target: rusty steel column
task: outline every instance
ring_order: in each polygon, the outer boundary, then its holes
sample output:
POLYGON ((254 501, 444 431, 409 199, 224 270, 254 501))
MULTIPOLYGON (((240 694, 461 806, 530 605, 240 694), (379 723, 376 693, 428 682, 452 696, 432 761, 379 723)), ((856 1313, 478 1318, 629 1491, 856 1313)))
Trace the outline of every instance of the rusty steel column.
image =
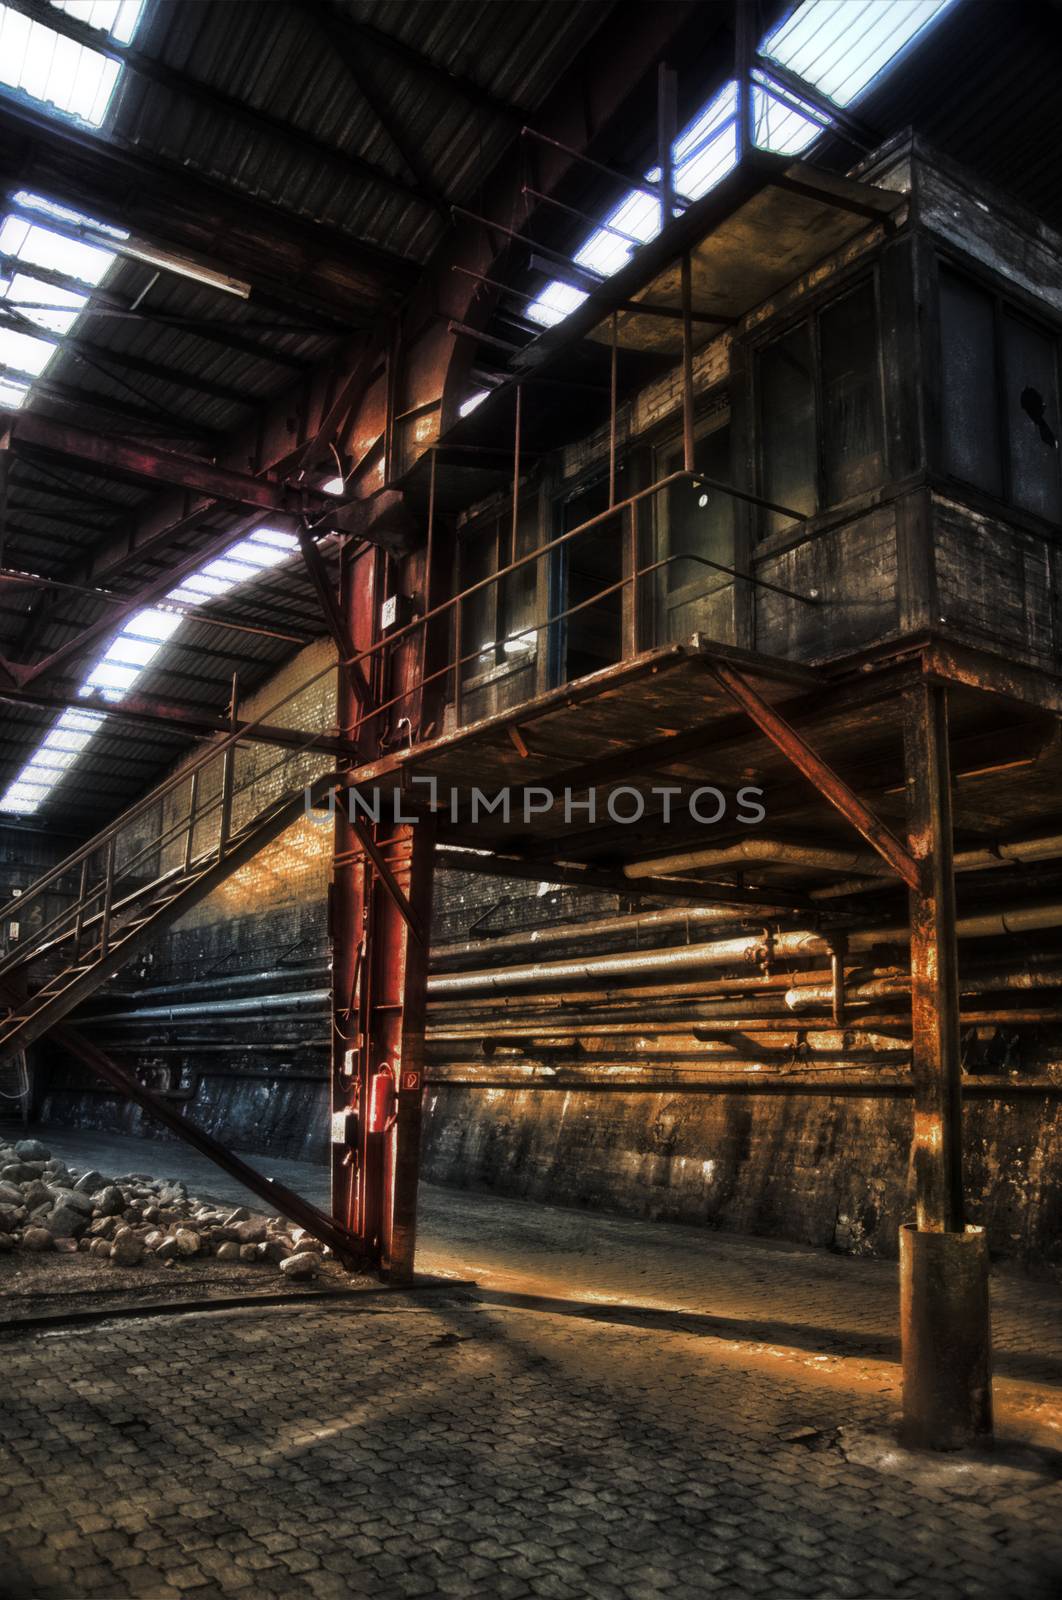
MULTIPOLYGON (((332 950, 332 1190, 334 1215, 362 1242, 368 1262, 393 1281, 409 1281, 414 1265, 428 948, 434 852, 434 825, 399 794, 397 801, 368 792, 363 807, 337 801, 329 921, 332 950)), ((360 760, 370 760, 398 738, 416 738, 422 714, 420 680, 425 658, 424 630, 416 630, 368 660, 370 704, 358 700, 350 674, 339 674, 339 722, 348 737, 374 705, 396 702, 356 728, 360 760)), ((364 649, 378 637, 386 583, 412 594, 421 589, 421 612, 427 592, 426 552, 395 568, 377 548, 344 553, 340 600, 344 624, 356 648, 364 649)))
POLYGON ((917 867, 917 883, 909 893, 914 1101, 912 1158, 915 1186, 916 1223, 901 1230, 900 1250, 903 1377, 903 1437, 908 1444, 935 1449, 959 1448, 991 1433, 990 1332, 987 1246, 982 1230, 965 1226, 962 1172, 962 1114, 958 975, 947 698, 946 689, 922 683, 904 692, 903 709, 909 852, 917 867))

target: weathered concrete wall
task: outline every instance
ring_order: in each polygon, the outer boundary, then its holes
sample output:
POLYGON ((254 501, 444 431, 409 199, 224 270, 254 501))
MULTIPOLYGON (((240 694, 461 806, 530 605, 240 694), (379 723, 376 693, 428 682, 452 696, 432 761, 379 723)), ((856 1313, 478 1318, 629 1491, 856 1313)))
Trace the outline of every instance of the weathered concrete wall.
MULTIPOLYGON (((703 1094, 599 1092, 577 1093, 447 1086, 430 1091, 426 1110, 424 1175, 431 1181, 533 1199, 735 1231, 777 1236, 860 1254, 897 1255, 897 1228, 913 1214, 909 1161, 911 1106, 910 1098, 731 1092, 703 1094)), ((1062 1262, 1062 1100, 1017 1093, 1011 1098, 970 1097, 966 1109, 966 1148, 970 1220, 987 1225, 993 1250, 1007 1256, 1062 1262)))

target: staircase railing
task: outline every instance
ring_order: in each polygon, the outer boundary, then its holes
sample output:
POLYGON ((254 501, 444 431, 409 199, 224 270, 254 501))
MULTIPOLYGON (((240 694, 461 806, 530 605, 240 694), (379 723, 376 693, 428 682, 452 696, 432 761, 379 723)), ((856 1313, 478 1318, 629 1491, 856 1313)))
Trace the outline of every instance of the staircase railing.
POLYGON ((60 965, 92 964, 105 958, 118 931, 128 924, 149 899, 171 887, 176 891, 213 861, 223 859, 243 833, 335 765, 335 756, 310 749, 320 739, 320 730, 307 733, 304 740, 282 746, 280 756, 262 763, 261 753, 272 754, 279 747, 264 740, 248 744, 248 737, 284 704, 336 668, 333 662, 313 679, 305 680, 253 721, 237 723, 234 685, 230 732, 215 737, 209 745, 0 910, 0 922, 16 917, 25 934, 0 960, 0 976, 37 958, 56 957, 60 965), (33 908, 77 873, 76 897, 30 932, 33 908))

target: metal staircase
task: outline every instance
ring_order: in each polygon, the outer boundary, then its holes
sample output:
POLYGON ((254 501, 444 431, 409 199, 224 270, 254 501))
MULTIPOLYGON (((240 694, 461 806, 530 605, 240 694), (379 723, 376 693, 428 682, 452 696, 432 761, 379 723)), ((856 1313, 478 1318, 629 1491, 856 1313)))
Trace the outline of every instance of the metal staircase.
POLYGON ((264 744, 243 752, 248 769, 237 779, 237 732, 216 739, 198 756, 0 910, 0 921, 16 916, 25 935, 0 961, 0 998, 10 1009, 0 1024, 0 1062, 15 1055, 64 1019, 158 936, 302 816, 307 804, 320 804, 337 781, 327 757, 289 749, 267 765, 263 760, 264 744), (49 903, 62 893, 66 902, 56 914, 48 915, 49 903), (77 875, 78 888, 72 899, 64 889, 77 875), (271 796, 262 806, 263 790, 271 796))

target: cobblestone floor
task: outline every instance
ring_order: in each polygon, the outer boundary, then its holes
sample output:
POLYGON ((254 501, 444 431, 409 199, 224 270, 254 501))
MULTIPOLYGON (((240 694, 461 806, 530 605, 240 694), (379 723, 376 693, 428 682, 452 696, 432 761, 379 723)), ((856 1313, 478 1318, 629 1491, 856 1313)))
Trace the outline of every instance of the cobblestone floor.
POLYGON ((429 1191, 423 1265, 478 1281, 402 1295, 121 1320, 0 1338, 0 1594, 4 1600, 285 1595, 301 1600, 372 1596, 590 1597, 594 1600, 811 1597, 1054 1600, 1062 1593, 1062 1299, 1054 1287, 1004 1275, 995 1282, 999 1448, 982 1456, 938 1457, 903 1452, 892 1441, 898 1406, 894 1267, 791 1247, 429 1191))

